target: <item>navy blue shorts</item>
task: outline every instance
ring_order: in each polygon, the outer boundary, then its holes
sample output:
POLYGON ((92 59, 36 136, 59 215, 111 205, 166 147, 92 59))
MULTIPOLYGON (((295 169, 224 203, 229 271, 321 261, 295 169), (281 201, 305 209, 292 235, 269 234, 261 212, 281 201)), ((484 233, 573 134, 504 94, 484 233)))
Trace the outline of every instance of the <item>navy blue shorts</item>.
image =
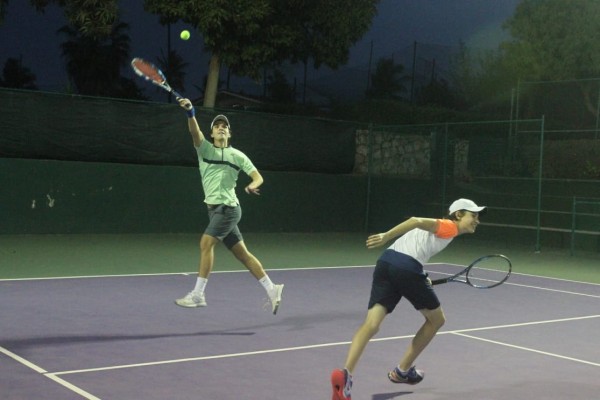
POLYGON ((240 205, 233 207, 222 204, 218 205, 208 205, 208 209, 209 223, 204 233, 218 239, 224 243, 229 250, 236 244, 243 240, 242 235, 238 227, 238 224, 241 219, 242 213, 240 205))
POLYGON ((426 309, 431 310, 438 308, 440 304, 439 300, 428 279, 427 275, 406 270, 382 260, 378 260, 374 271, 370 298, 368 308, 370 309, 376 304, 380 304, 385 307, 388 313, 392 312, 403 297, 404 297, 418 310, 426 309))

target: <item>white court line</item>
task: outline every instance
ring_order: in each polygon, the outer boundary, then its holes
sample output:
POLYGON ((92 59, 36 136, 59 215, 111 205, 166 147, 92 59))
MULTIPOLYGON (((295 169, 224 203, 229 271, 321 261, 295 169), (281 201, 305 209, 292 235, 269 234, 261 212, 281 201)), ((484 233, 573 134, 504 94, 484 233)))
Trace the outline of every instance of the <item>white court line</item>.
MULTIPOLYGON (((182 275, 186 276, 191 275, 196 275, 198 271, 181 271, 183 272, 161 273, 131 274, 90 275, 74 276, 40 277, 20 278, 14 278, 0 279, 0 282, 25 281, 48 280, 75 279, 102 278, 139 277, 167 276, 182 275)), ((354 266, 337 266, 315 267, 298 267, 290 268, 264 269, 268 272, 307 271, 314 270, 343 269, 350 269, 373 268, 375 265, 356 265, 354 266)), ((515 272, 513 271, 511 276, 524 276, 553 281, 559 281, 596 286, 600 286, 600 283, 587 282, 539 275, 535 275, 515 272)), ((247 269, 235 269, 237 270, 214 271, 210 274, 246 273, 247 269)), ((426 272, 428 266, 451 265, 457 266, 465 268, 464 265, 445 263, 429 263, 425 265, 426 272)), ((444 274, 450 276, 454 274, 435 271, 437 273, 444 274)))
MULTIPOLYGON (((350 340, 343 342, 339 342, 300 346, 266 350, 247 352, 225 354, 181 359, 121 365, 106 367, 54 372, 53 376, 72 374, 113 370, 151 366, 189 362, 240 357, 303 350, 307 350, 319 348, 340 346, 351 344, 350 340)), ((595 315, 549 320, 514 324, 500 325, 476 328, 439 332, 438 335, 449 334, 461 334, 468 332, 508 328, 573 321, 597 318, 600 318, 600 315, 595 315)), ((383 338, 373 339, 370 342, 376 342, 411 338, 415 335, 407 335, 383 338)))
POLYGON ((101 400, 101 399, 93 395, 74 385, 56 376, 55 374, 50 373, 45 375, 48 377, 48 378, 78 394, 85 398, 89 400, 101 400))
POLYGON ((587 297, 598 298, 600 298, 600 295, 595 295, 582 293, 563 290, 546 288, 542 287, 529 285, 519 284, 509 282, 505 282, 504 285, 516 286, 521 287, 527 288, 547 291, 560 293, 565 294, 569 294, 587 297))
POLYGON ((0 347, 0 353, 2 353, 29 368, 32 369, 37 372, 42 374, 47 373, 47 371, 33 363, 32 363, 12 352, 8 350, 3 347, 0 347))
POLYGON ((6 349, 0 346, 0 353, 4 354, 25 366, 43 375, 76 393, 89 400, 101 400, 78 387, 62 379, 55 376, 42 368, 31 362, 6 349))
POLYGON ((450 332, 452 334, 489 343, 526 351, 544 355, 562 359, 576 362, 600 367, 600 363, 597 363, 580 359, 573 358, 553 353, 546 352, 526 347, 514 345, 507 343, 482 338, 474 336, 456 332, 450 332))
MULTIPOLYGON (((188 276, 189 275, 197 275, 197 271, 193 272, 182 272, 162 273, 130 274, 119 274, 97 275, 66 276, 46 277, 13 278, 0 279, 0 282, 27 281, 52 280, 58 280, 87 279, 133 277, 173 276, 178 275, 188 276)), ((269 269, 265 269, 266 272, 289 271, 317 270, 336 269, 374 268, 374 265, 367 265, 365 266, 341 266, 319 267, 305 267, 289 268, 269 269)), ((235 269, 237 270, 212 271, 211 274, 243 273, 249 271, 246 269, 235 269)))

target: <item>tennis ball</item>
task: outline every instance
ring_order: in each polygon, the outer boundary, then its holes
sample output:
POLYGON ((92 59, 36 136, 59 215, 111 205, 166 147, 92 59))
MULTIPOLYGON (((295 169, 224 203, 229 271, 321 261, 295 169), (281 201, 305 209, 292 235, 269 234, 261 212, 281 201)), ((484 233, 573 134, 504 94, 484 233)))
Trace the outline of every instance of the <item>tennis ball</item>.
POLYGON ((180 34, 180 38, 183 40, 188 40, 190 37, 190 32, 187 30, 182 30, 180 34))

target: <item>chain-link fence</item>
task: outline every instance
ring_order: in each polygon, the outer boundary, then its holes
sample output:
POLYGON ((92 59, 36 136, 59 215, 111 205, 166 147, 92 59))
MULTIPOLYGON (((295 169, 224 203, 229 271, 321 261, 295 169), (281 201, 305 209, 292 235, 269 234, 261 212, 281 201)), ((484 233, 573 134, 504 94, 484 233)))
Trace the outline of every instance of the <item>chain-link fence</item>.
MULTIPOLYGON (((260 170, 305 174, 302 181, 311 187, 327 188, 307 201, 318 201, 324 197, 341 204, 348 201, 348 192, 353 194, 352 207, 358 213, 363 210, 365 232, 389 228, 390 223, 412 215, 443 216, 449 203, 459 197, 468 197, 490 208, 482 224, 496 240, 518 240, 539 250, 543 245, 568 247, 574 238, 573 246, 600 250, 600 223, 596 214, 573 206, 573 198, 600 198, 600 140, 591 135, 578 136, 565 131, 547 132, 548 118, 390 126, 369 126, 353 122, 226 110, 232 124, 233 145, 248 153, 260 170)), ((183 112, 175 105, 8 90, 0 90, 0 157, 11 158, 196 167, 197 163, 183 112)), ((225 110, 199 110, 197 114, 201 126, 207 129, 213 116, 225 110)), ((294 198, 277 202, 280 211, 294 215, 294 198)), ((303 190, 294 183, 284 181, 287 191, 303 190)), ((331 210, 316 209, 324 214, 314 219, 332 215, 331 210)), ((26 177, 9 177, 8 182, 26 177)), ((283 232, 287 226, 272 228, 283 232)), ((337 230, 333 221, 328 229, 337 230)), ((3 170, 2 175, 11 174, 10 170, 3 170)), ((3 188, 10 199, 9 188, 3 188)))
MULTIPOLYGON (((572 154, 576 146, 572 143, 565 147, 560 135, 548 140, 545 130, 545 118, 528 120, 490 121, 401 126, 375 126, 357 135, 357 153, 356 172, 368 174, 367 229, 381 225, 386 217, 380 213, 381 196, 391 195, 396 202, 412 212, 428 212, 432 215, 443 216, 449 203, 460 197, 467 197, 488 206, 489 211, 482 223, 501 240, 512 238, 530 244, 539 251, 543 243, 552 246, 567 246, 571 230, 572 196, 600 196, 600 177, 592 174, 599 162, 593 151, 572 154), (411 190, 416 185, 421 185, 421 194, 415 196, 411 190), (420 208, 413 207, 416 201, 422 204, 420 208)), ((574 232, 592 237, 592 247, 597 249, 600 223, 596 216, 596 222, 585 223, 579 222, 574 232)), ((592 149, 600 143, 592 139, 582 144, 580 148, 592 149)))

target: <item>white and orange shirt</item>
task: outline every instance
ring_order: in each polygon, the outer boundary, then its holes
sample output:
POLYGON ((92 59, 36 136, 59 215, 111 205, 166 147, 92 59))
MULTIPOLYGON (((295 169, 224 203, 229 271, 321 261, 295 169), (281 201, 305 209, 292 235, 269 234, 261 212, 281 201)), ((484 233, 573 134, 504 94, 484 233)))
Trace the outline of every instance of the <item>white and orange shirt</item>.
MULTIPOLYGON (((381 258, 386 261, 395 264, 399 263, 404 264, 407 260, 403 257, 398 257, 400 254, 392 255, 396 252, 410 257, 419 262, 421 271, 414 272, 422 272, 422 265, 428 262, 430 258, 445 248, 458 234, 458 228, 455 222, 447 219, 438 219, 438 224, 437 229, 434 233, 417 228, 410 231, 398 238, 384 253, 381 258)), ((416 265, 410 266, 407 265, 408 269, 415 270, 416 265)))
POLYGON ((438 226, 436 232, 432 233, 418 228, 410 231, 398 238, 389 248, 390 249, 410 256, 423 264, 427 263, 431 257, 443 250, 458 234, 458 227, 453 221, 446 219, 438 219, 438 226))

